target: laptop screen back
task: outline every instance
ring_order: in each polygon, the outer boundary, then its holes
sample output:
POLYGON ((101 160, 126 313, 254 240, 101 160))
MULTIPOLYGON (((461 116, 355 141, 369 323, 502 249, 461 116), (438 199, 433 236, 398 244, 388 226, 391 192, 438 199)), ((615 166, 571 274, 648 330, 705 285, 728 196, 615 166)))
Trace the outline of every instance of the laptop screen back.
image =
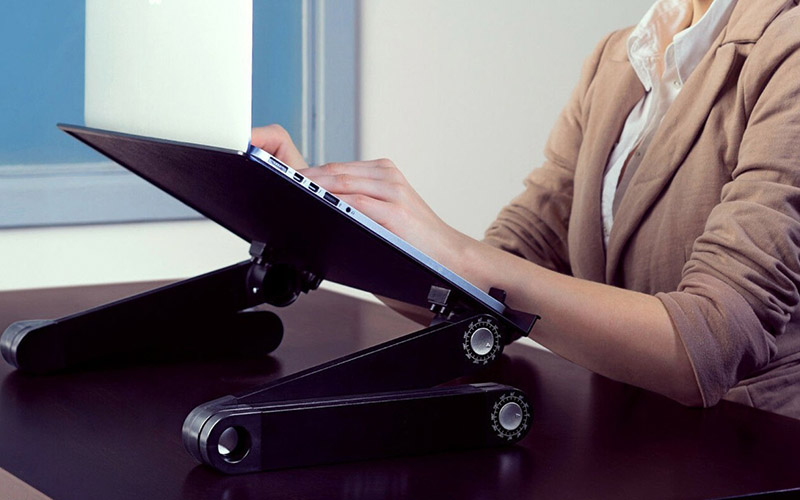
POLYGON ((252 0, 86 0, 85 122, 87 126, 139 135, 245 151, 249 143, 251 123, 252 25, 252 0))

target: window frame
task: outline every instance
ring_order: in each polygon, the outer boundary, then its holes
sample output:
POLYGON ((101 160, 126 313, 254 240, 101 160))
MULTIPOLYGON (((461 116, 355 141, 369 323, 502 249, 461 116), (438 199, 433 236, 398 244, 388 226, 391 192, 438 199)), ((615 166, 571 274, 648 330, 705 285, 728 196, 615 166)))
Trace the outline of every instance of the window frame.
MULTIPOLYGON (((200 219, 201 215, 111 161, 48 164, 0 165, 0 229, 12 228, 200 219)), ((330 160, 341 161, 355 159, 358 152, 357 133, 358 111, 358 0, 337 0, 334 9, 326 9, 326 0, 301 0, 301 119, 300 136, 296 140, 308 162, 315 165, 330 160)))

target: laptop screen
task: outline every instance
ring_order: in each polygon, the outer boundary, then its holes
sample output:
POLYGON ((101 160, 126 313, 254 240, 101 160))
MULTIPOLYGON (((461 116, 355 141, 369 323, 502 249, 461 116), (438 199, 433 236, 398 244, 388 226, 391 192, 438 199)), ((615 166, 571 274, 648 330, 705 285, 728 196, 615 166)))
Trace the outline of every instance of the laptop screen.
POLYGON ((86 0, 85 122, 87 126, 127 133, 236 150, 246 152, 250 139, 251 120, 252 52, 252 0, 231 0, 207 2, 192 0, 86 0))

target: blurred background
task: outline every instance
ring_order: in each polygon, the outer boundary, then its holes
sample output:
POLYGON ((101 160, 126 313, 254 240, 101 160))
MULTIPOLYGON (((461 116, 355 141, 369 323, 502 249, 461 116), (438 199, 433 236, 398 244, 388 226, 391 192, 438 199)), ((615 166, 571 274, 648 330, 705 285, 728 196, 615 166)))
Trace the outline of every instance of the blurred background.
MULTIPOLYGON (((521 191, 524 176, 542 162, 544 142, 577 79, 582 61, 605 33, 636 23, 650 6, 651 0, 501 0, 254 0, 253 124, 279 123, 289 130, 310 163, 386 157, 394 161, 442 219, 478 239, 503 205, 521 191)), ((0 16, 0 290, 181 278, 200 274, 247 258, 247 244, 56 130, 56 122, 83 124, 83 0, 6 2, 0 16)))

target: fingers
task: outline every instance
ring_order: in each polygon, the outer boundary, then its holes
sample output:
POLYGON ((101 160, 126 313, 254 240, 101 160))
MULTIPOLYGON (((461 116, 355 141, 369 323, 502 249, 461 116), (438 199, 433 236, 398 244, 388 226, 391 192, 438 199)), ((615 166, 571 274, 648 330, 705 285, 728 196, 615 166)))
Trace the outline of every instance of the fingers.
POLYGON ((412 225, 413 214, 420 215, 429 209, 413 190, 403 175, 391 161, 384 159, 345 163, 332 163, 304 170, 304 175, 386 228, 398 234, 412 225))
POLYGON ((390 160, 384 159, 364 161, 342 163, 330 163, 314 168, 308 175, 333 176, 346 175, 374 179, 378 179, 391 182, 404 182, 405 179, 400 171, 390 160))
POLYGON ((275 154, 279 149, 288 147, 287 144, 295 149, 290 136, 287 131, 277 124, 273 124, 266 126, 253 128, 251 132, 251 144, 271 154, 275 154))
POLYGON ((333 163, 304 170, 304 175, 327 190, 333 193, 343 201, 384 227, 433 257, 448 255, 448 247, 455 239, 451 237, 454 230, 445 224, 413 189, 405 178, 391 161, 382 159, 378 160, 347 163, 333 163))
POLYGON ((391 203, 361 194, 346 194, 338 196, 343 201, 368 217, 391 231, 396 232, 397 220, 400 215, 397 206, 391 203))
POLYGON ((396 202, 402 198, 406 188, 410 189, 406 180, 390 160, 379 160, 345 163, 333 163, 311 168, 304 172, 305 175, 328 190, 336 194, 359 194, 372 197, 380 200, 396 202))
POLYGON ((330 192, 339 195, 353 195, 358 194, 378 199, 384 201, 397 201, 401 195, 402 185, 395 184, 378 179, 357 176, 352 174, 332 175, 320 175, 317 173, 310 175, 305 171, 306 176, 330 192))
POLYGON ((279 125, 273 124, 266 126, 253 128, 251 132, 251 144, 273 155, 285 163, 298 170, 307 168, 308 166, 303 157, 294 144, 288 132, 279 125))

